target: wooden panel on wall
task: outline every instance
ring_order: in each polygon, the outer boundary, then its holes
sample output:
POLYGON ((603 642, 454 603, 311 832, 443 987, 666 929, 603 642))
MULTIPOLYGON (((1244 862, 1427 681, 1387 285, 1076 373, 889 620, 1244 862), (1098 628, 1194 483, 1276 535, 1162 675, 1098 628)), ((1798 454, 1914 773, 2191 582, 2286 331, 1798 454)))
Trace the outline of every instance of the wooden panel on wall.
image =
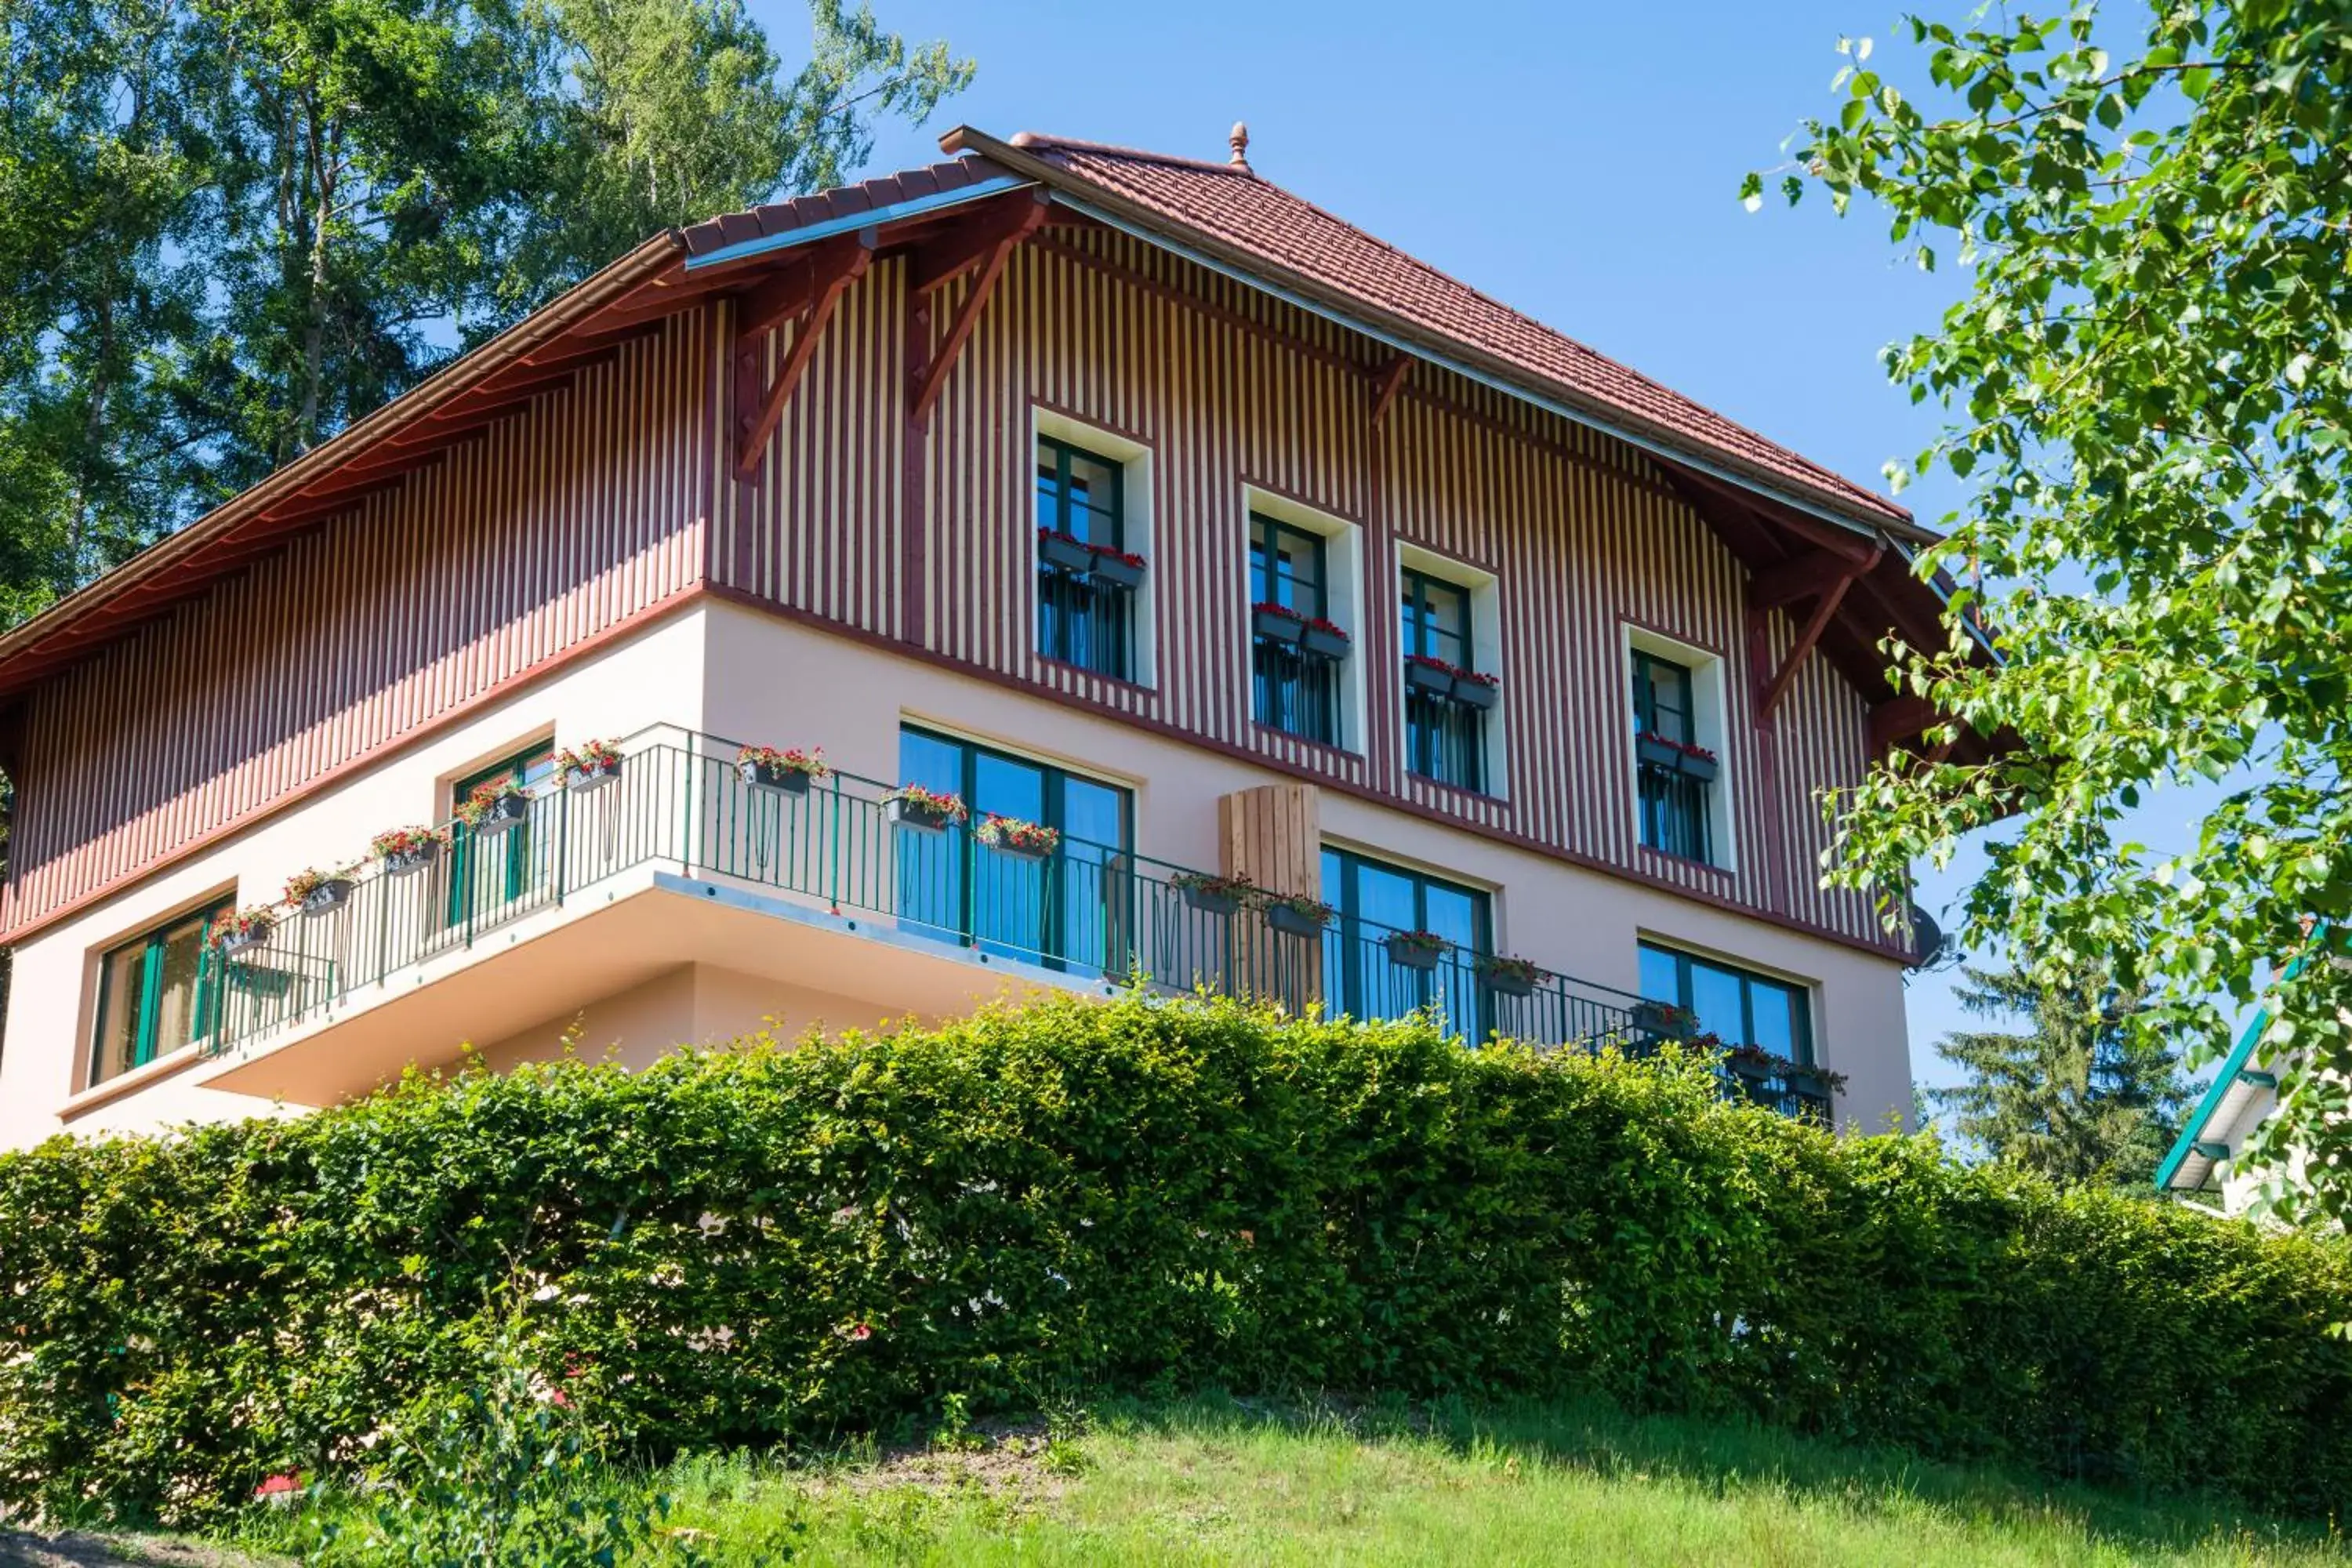
POLYGON ((40 689, 29 714, 27 770, 10 848, 5 925, 12 931, 104 888, 133 879, 191 840, 254 817, 349 763, 388 747, 503 682, 514 680, 700 582, 719 382, 707 311, 689 311, 447 456, 108 647, 40 689))
MULTIPOLYGON (((1222 870, 1226 877, 1244 878, 1267 893, 1319 896, 1321 845, 1318 790, 1309 784, 1275 784, 1226 794, 1218 802, 1222 870)), ((1318 940, 1274 933, 1255 911, 1244 910, 1235 917, 1234 959, 1244 992, 1297 1007, 1319 994, 1322 944, 1318 940)))

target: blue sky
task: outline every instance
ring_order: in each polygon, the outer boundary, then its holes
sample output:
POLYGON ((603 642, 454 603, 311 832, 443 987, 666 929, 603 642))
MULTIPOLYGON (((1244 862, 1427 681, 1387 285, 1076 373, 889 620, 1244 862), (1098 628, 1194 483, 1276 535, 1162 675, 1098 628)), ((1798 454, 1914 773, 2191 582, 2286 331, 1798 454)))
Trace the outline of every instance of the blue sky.
MULTIPOLYGON (((1803 114, 1831 112, 1839 35, 1872 36, 1889 80, 1923 81, 1908 47, 1893 46, 1893 7, 1843 0, 1690 0, 1668 5, 1305 4, 1121 5, 874 0, 882 23, 911 38, 944 37, 980 65, 975 85, 922 132, 886 127, 871 163, 882 170, 936 157, 936 134, 960 121, 1003 136, 1026 129, 1221 160, 1232 121, 1246 120, 1257 172, 1579 339, 1861 481, 1878 487, 1884 462, 1917 452, 1939 420, 1885 381, 1876 358, 1884 344, 1932 323, 1962 284, 1955 273, 1923 274, 1897 255, 1873 213, 1835 221, 1823 203, 1746 213, 1735 195, 1742 173, 1779 163, 1781 142, 1803 114)), ((1909 1003, 1915 1077, 1948 1080, 1929 1044, 1958 1019, 1946 975, 1916 978, 1909 1003)), ((805 15, 788 0, 751 0, 783 50, 804 47, 805 15)), ((1957 503, 1953 490, 1932 480, 1904 497, 1930 523, 1957 503)), ((1958 874, 1923 881, 1922 900, 1937 909, 1964 884, 1958 874)), ((2178 818, 2158 812, 2145 830, 2168 845, 2181 833, 2178 818)))

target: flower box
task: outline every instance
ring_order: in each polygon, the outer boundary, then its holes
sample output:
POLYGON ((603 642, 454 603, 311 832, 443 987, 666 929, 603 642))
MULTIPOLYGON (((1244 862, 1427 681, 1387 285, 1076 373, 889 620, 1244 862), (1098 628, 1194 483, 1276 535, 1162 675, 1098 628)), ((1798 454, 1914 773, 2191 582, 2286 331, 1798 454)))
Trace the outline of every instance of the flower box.
POLYGON ((745 784, 755 789, 793 795, 804 795, 809 791, 811 775, 803 770, 787 767, 783 763, 745 759, 738 763, 739 774, 745 784))
POLYGON ((260 948, 268 942, 274 931, 274 925, 267 921, 257 921, 227 931, 221 939, 220 949, 225 957, 231 957, 260 948))
POLYGON ((1522 998, 1532 996, 1542 972, 1532 962, 1522 959, 1489 956, 1480 961, 1477 972, 1492 991, 1500 995, 1522 998))
POLYGON ((1039 863, 1058 849, 1060 833, 1053 827, 1030 821, 991 814, 982 822, 973 836, 1000 855, 1039 863))
POLYGON ((1179 872, 1170 879, 1171 883, 1180 893, 1188 906, 1196 911, 1229 917, 1237 911, 1244 897, 1254 890, 1248 877, 1243 876, 1227 878, 1199 872, 1179 872))
POLYGON ((305 918, 318 918, 337 910, 346 903, 354 887, 352 879, 347 876, 335 875, 320 879, 301 896, 298 902, 299 912, 305 918))
POLYGON ((1718 768, 1717 758, 1701 750, 1685 748, 1677 759, 1676 766, 1685 775, 1702 783, 1713 781, 1717 775, 1718 768))
POLYGON ((428 839, 415 845, 382 853, 381 858, 387 874, 395 878, 410 876, 433 865, 440 847, 438 839, 428 839))
POLYGON ((1444 939, 1429 932, 1394 932, 1384 939, 1384 945, 1392 963, 1403 967, 1424 973, 1434 971, 1453 945, 1444 939))
POLYGON ((1451 698, 1465 706, 1483 711, 1494 709, 1499 701, 1499 683, 1496 677, 1465 669, 1456 669, 1451 688, 1451 698))
POLYGON ((1096 552, 1084 542, 1072 535, 1053 530, 1040 530, 1038 533, 1039 558, 1047 566, 1076 575, 1084 575, 1092 572, 1096 565, 1096 552))
POLYGON ((1416 656, 1407 658, 1404 668, 1408 688, 1438 696, 1452 696, 1456 673, 1452 667, 1440 660, 1416 656))
POLYGON ((1692 1015, 1679 1005, 1645 999, 1635 1004, 1632 1010, 1632 1019, 1635 1027, 1652 1036, 1679 1039, 1689 1037, 1695 1022, 1692 1015))
POLYGON ((1318 658, 1334 661, 1344 659, 1349 652, 1351 640, 1346 632, 1332 623, 1318 619, 1305 622, 1301 634, 1301 645, 1304 651, 1318 658))
POLYGON ((961 797, 951 794, 940 794, 909 784, 888 795, 884 802, 887 817, 895 825, 920 832, 938 833, 964 821, 969 814, 961 797))
POLYGON ((1318 900, 1302 897, 1275 899, 1266 905, 1265 913, 1268 925, 1277 932, 1298 937, 1320 936, 1330 918, 1330 909, 1318 900))
POLYGON ((618 756, 614 758, 583 760, 580 766, 565 771, 564 781, 567 790, 576 794, 593 792, 618 780, 622 764, 618 756))
POLYGON ((1672 770, 1679 768, 1683 755, 1681 747, 1674 742, 1650 733, 1642 733, 1636 739, 1637 759, 1642 764, 1672 770))
POLYGON ((1141 556, 1102 546, 1091 548, 1091 571, 1096 582, 1118 589, 1131 591, 1140 586, 1145 574, 1146 563, 1141 556))
POLYGON ((529 798, 519 793, 501 793, 483 803, 478 814, 473 816, 470 825, 476 838, 485 838, 500 835, 522 824, 528 818, 529 798))
POLYGON ((1260 603, 1253 608, 1253 626, 1255 636, 1267 641, 1297 645, 1305 631, 1305 619, 1284 606, 1260 603))

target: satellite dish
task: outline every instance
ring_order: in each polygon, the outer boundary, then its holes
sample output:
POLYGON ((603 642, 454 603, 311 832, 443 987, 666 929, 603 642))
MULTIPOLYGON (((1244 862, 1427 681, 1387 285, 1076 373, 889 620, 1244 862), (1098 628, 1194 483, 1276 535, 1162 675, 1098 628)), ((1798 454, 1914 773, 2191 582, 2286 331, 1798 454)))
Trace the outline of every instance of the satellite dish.
POLYGON ((1908 917, 1913 937, 1913 954, 1906 967, 1913 971, 1926 971, 1944 956, 1948 938, 1930 914, 1915 901, 1909 904, 1908 917))

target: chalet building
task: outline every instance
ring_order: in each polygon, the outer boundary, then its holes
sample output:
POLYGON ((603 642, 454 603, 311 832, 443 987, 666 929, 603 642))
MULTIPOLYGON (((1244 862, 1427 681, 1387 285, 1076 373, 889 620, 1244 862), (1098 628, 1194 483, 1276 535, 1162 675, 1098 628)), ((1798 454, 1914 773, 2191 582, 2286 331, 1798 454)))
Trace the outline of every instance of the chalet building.
POLYGON ((1863 896, 1820 888, 1821 797, 1932 717, 1885 689, 1879 639, 1938 637, 1937 595, 1910 570, 1926 533, 1900 509, 1412 259, 1254 174, 1238 131, 1230 163, 959 129, 943 163, 666 233, 190 527, 0 639, 0 760, 16 786, 0 928, 14 964, 0 1062, 0 1143, 327 1105, 475 1046, 496 1067, 582 1045, 640 1062, 677 1044, 959 1013, 1011 987, 1211 989, 1375 1017, 1433 1005, 1466 1037, 1634 1046, 1697 1024, 1774 1056, 1744 1087, 1791 1110, 1837 1091, 1838 1121, 1874 1128, 1908 1110, 1902 949, 1863 896))

